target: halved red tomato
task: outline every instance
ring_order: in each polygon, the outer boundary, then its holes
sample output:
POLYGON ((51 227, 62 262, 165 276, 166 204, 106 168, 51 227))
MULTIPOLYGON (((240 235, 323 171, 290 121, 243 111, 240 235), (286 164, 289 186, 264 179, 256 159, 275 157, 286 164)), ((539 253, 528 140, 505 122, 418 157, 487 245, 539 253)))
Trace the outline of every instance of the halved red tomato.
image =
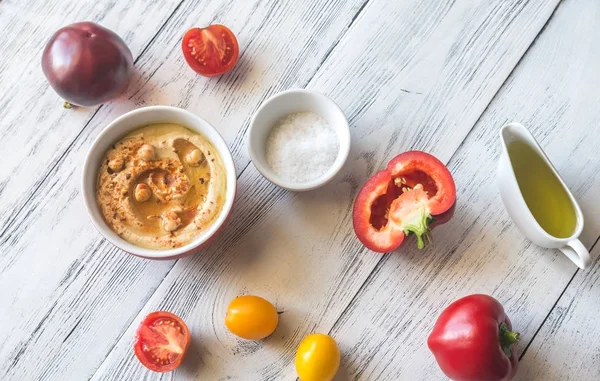
POLYGON ((225 73, 231 69, 237 62, 239 54, 239 48, 237 40, 232 31, 224 25, 214 24, 204 28, 193 28, 188 30, 185 34, 182 41, 182 48, 184 56, 189 66, 198 73, 205 76, 217 76, 225 73))
POLYGON ((169 312, 163 311, 157 311, 149 314, 141 323, 137 331, 134 346, 134 351, 136 356, 143 365, 149 369, 156 372, 167 372, 176 369, 181 363, 190 342, 190 334, 187 325, 177 316, 169 312))

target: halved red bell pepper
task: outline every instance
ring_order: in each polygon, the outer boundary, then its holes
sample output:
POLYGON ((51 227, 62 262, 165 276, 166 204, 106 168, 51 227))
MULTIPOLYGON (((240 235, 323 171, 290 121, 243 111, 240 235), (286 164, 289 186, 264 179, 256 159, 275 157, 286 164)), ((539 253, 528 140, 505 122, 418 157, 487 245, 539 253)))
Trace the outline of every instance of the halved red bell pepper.
POLYGON ((410 151, 401 154, 392 159, 385 170, 377 173, 366 182, 355 200, 353 212, 353 225, 358 238, 366 247, 374 251, 384 253, 394 250, 402 244, 406 235, 412 234, 416 235, 418 248, 423 248, 426 242, 431 242, 430 229, 434 220, 447 220, 453 214, 456 195, 456 190, 454 180, 445 165, 432 155, 419 151, 410 151))
POLYGON ((467 296, 457 300, 448 306, 440 315, 427 342, 429 348, 433 353, 439 366, 446 376, 455 381, 507 381, 513 378, 517 370, 518 360, 513 345, 519 341, 519 334, 512 331, 511 323, 499 301, 489 295, 476 294, 467 296))

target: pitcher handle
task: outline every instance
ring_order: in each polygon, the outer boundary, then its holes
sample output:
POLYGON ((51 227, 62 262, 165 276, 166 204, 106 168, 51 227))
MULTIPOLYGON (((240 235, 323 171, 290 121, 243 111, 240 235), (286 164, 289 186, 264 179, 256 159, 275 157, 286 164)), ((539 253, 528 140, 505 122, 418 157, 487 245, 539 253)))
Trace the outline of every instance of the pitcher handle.
POLYGON ((572 262, 576 264, 579 268, 584 269, 591 265, 591 258, 589 252, 579 239, 574 239, 569 241, 566 246, 559 248, 572 262))

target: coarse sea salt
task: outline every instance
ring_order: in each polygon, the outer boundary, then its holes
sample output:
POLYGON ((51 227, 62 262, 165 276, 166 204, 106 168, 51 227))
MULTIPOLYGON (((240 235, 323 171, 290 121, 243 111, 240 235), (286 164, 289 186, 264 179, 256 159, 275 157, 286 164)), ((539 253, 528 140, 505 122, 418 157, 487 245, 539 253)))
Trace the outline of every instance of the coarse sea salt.
POLYGON ((331 126, 320 115, 310 112, 301 112, 288 115, 280 120, 272 129, 266 141, 266 156, 267 162, 274 172, 283 179, 296 183, 302 183, 317 179, 325 173, 333 164, 338 154, 339 148, 338 136, 331 126))

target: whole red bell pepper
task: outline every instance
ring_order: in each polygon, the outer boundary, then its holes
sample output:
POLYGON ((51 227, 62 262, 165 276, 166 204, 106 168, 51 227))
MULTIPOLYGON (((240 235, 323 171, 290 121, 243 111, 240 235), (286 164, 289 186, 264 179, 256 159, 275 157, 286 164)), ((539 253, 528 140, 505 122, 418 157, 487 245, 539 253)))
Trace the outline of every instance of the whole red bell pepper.
POLYGON ((445 165, 432 155, 419 151, 410 151, 398 155, 389 162, 386 169, 377 173, 366 182, 355 200, 353 212, 353 223, 355 232, 360 241, 368 248, 374 251, 384 253, 394 250, 402 244, 406 235, 413 234, 417 237, 417 247, 422 248, 431 240, 430 231, 434 221, 439 224, 449 220, 453 213, 456 196, 456 188, 452 177, 445 165))
POLYGON ((462 297, 448 306, 439 317, 428 339, 428 347, 433 353, 442 371, 451 379, 457 381, 507 381, 513 378, 517 369, 518 361, 513 345, 519 341, 519 334, 512 331, 512 325, 501 304, 491 296, 479 294, 462 297))

